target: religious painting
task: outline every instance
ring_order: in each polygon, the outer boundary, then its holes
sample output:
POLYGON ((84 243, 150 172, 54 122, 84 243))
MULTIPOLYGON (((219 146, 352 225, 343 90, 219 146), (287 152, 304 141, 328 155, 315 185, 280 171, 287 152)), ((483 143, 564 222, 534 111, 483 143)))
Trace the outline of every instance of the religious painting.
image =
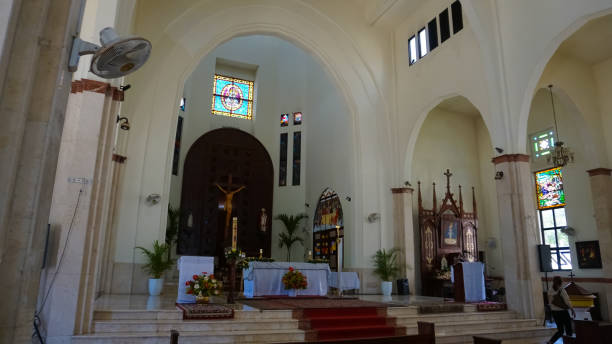
POLYGON ((301 125, 302 121, 302 113, 300 112, 294 112, 293 115, 293 124, 296 125, 301 125))
POLYGON ((281 127, 285 127, 289 125, 289 115, 287 114, 281 114, 280 119, 280 123, 281 127))
POLYGON ((577 255, 578 259, 579 268, 584 269, 601 269, 602 265, 599 245, 599 241, 586 241, 582 242, 576 242, 577 255))
POLYGON ((441 238, 442 246, 459 246, 459 236, 458 238, 460 224, 459 220, 453 216, 444 216, 442 219, 441 234, 441 238))
POLYGON ((253 89, 254 83, 251 81, 225 76, 214 74, 212 106, 212 113, 215 115, 220 115, 251 120, 253 107, 253 89))
POLYGON ((337 262, 338 258, 337 245, 336 241, 338 236, 343 237, 344 230, 343 225, 343 214, 339 196, 332 190, 328 188, 324 190, 319 199, 313 220, 313 243, 314 259, 320 259, 329 260, 330 268, 337 269, 337 262))
POLYGON ((553 207, 565 206, 565 196, 564 192, 561 168, 553 168, 551 169, 543 170, 535 173, 536 191, 537 197, 538 209, 545 209, 553 207))

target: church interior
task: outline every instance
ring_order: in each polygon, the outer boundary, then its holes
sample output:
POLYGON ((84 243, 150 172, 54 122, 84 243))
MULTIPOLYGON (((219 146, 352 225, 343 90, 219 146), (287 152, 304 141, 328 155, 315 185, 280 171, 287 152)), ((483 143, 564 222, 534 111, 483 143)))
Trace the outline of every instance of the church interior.
POLYGON ((527 1, 477 0, 38 0, 5 0, 0 2, 0 177, 0 343, 226 343, 351 342, 456 343, 604 343, 612 327, 612 0, 549 0, 527 1), (550 294, 557 275, 570 301, 573 332, 557 338, 557 300, 550 294))

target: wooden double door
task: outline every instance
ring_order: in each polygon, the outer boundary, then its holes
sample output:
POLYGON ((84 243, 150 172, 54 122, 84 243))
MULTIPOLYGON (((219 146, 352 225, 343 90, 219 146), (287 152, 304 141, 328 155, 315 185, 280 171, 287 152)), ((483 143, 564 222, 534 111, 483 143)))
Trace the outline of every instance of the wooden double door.
POLYGON ((269 224, 272 211, 274 173, 271 159, 264 146, 253 136, 238 129, 222 128, 206 133, 194 143, 187 154, 184 166, 181 200, 182 215, 179 227, 179 240, 176 253, 184 255, 214 256, 223 257, 223 249, 231 245, 231 228, 228 234, 225 230, 226 211, 223 207, 226 197, 214 184, 220 184, 225 190, 234 190, 241 186, 247 186, 233 196, 232 217, 238 217, 238 246, 249 256, 257 256, 262 248, 264 256, 269 257, 271 249, 271 226, 267 226, 264 232, 259 224, 261 209, 265 209, 269 224))

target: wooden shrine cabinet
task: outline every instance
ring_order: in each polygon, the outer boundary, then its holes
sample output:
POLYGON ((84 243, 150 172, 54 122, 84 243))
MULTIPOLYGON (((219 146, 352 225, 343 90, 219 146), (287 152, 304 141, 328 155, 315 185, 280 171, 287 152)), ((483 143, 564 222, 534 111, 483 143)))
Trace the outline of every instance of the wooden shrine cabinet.
POLYGON ((446 192, 439 208, 437 204, 437 197, 434 182, 432 187, 433 205, 431 209, 425 209, 422 202, 421 183, 418 183, 418 210, 420 238, 422 295, 429 296, 445 296, 443 290, 445 285, 450 285, 450 267, 457 261, 466 261, 473 262, 478 260, 477 227, 478 227, 476 202, 473 188, 472 186, 473 212, 469 213, 464 210, 461 185, 458 189, 458 203, 455 199, 450 186, 450 179, 452 175, 448 169, 444 174, 447 179, 446 192), (447 269, 443 269, 443 260, 446 260, 447 269))

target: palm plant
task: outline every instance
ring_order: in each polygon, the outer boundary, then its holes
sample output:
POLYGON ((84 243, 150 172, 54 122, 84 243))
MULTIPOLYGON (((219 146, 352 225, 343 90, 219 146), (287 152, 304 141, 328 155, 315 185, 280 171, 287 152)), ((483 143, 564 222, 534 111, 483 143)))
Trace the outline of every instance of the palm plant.
POLYGON ((164 259, 169 248, 167 243, 161 244, 156 240, 153 244, 153 250, 149 250, 145 248, 139 246, 135 248, 142 250, 143 255, 147 256, 148 262, 141 268, 146 272, 154 279, 159 279, 165 271, 172 267, 174 263, 172 259, 164 260, 164 259))
POLYGON ((166 234, 165 241, 168 247, 167 256, 167 260, 170 261, 171 257, 171 250, 172 246, 177 240, 178 233, 179 229, 179 223, 181 215, 181 211, 180 208, 173 208, 169 203, 168 208, 168 214, 167 221, 166 234))
POLYGON ((395 277, 399 275, 400 269, 399 265, 397 261, 398 248, 393 248, 388 251, 384 249, 378 250, 372 258, 375 266, 374 274, 380 277, 382 281, 386 281, 387 282, 392 281, 395 277))
POLYGON ((291 253, 291 248, 295 242, 300 242, 303 246, 304 239, 297 235, 298 228, 299 222, 308 216, 305 214, 300 214, 294 215, 280 214, 276 216, 276 219, 281 221, 284 225, 286 230, 287 231, 279 233, 279 248, 286 247, 287 249, 287 261, 291 261, 290 257, 291 253))

